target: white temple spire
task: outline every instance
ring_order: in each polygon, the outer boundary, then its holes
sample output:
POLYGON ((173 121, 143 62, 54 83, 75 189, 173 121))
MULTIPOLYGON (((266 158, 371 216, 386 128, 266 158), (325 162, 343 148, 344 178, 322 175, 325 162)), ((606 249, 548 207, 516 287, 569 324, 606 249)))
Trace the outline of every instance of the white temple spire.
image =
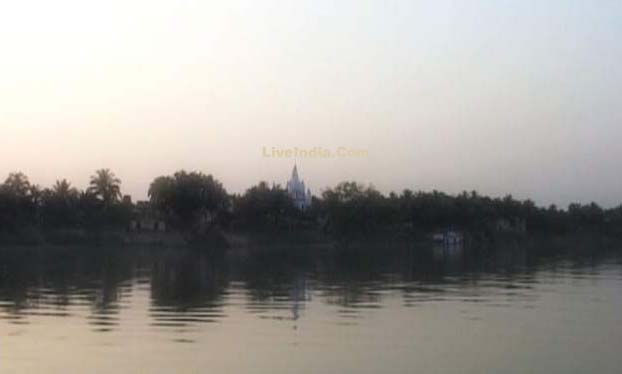
POLYGON ((310 190, 305 187, 304 181, 300 179, 298 173, 297 165, 295 162, 292 172, 291 179, 286 183, 288 193, 297 208, 303 210, 307 209, 310 205, 311 200, 310 197, 310 190))
POLYGON ((295 164, 292 172, 292 180, 298 180, 299 177, 298 176, 297 166, 295 162, 295 164))

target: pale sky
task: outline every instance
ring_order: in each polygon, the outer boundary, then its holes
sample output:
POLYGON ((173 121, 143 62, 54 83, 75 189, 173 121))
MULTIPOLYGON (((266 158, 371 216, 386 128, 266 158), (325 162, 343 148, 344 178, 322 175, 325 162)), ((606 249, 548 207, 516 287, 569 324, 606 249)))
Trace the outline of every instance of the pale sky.
POLYGON ((152 178, 184 168, 213 174, 232 192, 239 192, 260 180, 285 183, 295 159, 264 157, 263 148, 367 149, 367 157, 297 158, 300 173, 315 193, 346 179, 373 184, 384 192, 406 188, 455 192, 474 189, 495 196, 508 193, 544 204, 595 201, 607 207, 622 203, 622 1, 502 1, 345 1, 182 1, 178 0, 40 1, 0 1, 0 178, 17 169, 26 173, 32 181, 46 187, 61 177, 84 189, 93 170, 108 166, 123 180, 123 192, 142 199, 152 178))

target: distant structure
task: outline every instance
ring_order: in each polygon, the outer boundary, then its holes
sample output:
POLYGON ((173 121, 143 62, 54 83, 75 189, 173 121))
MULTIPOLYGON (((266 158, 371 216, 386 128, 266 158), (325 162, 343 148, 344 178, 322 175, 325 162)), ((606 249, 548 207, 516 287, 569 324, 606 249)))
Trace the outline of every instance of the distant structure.
POLYGON ((298 173, 296 164, 294 166, 291 178, 287 183, 287 191, 289 195, 292 199, 295 206, 299 209, 303 211, 307 209, 311 206, 311 197, 312 197, 310 189, 305 188, 305 184, 303 180, 299 179, 298 173))
POLYGON ((166 224, 154 210, 149 201, 137 201, 136 205, 133 212, 133 218, 130 223, 129 230, 131 232, 166 232, 167 228, 166 224))

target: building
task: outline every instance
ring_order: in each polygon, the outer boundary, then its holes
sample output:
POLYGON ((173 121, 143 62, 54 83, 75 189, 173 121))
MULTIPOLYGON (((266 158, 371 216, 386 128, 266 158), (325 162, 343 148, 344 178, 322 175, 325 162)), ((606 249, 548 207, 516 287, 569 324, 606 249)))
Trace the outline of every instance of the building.
POLYGON ((165 222, 153 208, 150 202, 146 201, 138 201, 134 209, 133 216, 129 229, 132 232, 167 232, 167 227, 165 222))
POLYGON ((304 181, 300 179, 298 173, 296 164, 294 166, 291 178, 286 184, 287 188, 287 192, 292 199, 296 207, 301 210, 307 210, 311 205, 312 197, 310 189, 306 188, 304 181))

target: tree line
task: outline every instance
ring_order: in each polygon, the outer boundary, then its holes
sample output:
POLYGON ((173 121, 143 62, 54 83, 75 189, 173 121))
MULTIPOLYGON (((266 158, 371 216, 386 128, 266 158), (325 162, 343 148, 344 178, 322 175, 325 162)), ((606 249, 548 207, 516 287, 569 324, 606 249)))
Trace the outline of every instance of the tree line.
POLYGON ((452 195, 437 191, 426 192, 422 191, 415 192, 407 189, 398 194, 392 192, 386 196, 370 186, 364 186, 355 182, 343 182, 335 187, 325 190, 316 207, 319 211, 319 216, 328 217, 328 228, 340 233, 356 233, 362 229, 369 231, 398 227, 410 230, 429 232, 434 230, 455 229, 486 235, 492 235, 496 232, 521 232, 565 234, 580 231, 593 231, 622 234, 622 206, 610 209, 604 209, 595 203, 585 204, 572 203, 565 209, 561 209, 554 205, 547 207, 540 207, 530 200, 517 200, 510 195, 500 198, 494 198, 480 195, 475 191, 452 195))
POLYGON ((122 202, 121 187, 121 181, 108 169, 100 169, 91 176, 89 187, 82 191, 75 188, 66 179, 58 180, 51 188, 43 188, 30 182, 27 176, 20 172, 11 173, 5 181, 0 186, 0 231, 9 232, 16 232, 26 227, 61 228, 81 227, 83 228, 112 227, 123 225, 130 219, 132 210, 131 204, 122 202))
MULTIPOLYGON (((452 228, 485 235, 498 230, 563 234, 578 231, 593 231, 621 235, 622 231, 622 206, 605 210, 596 204, 570 204, 565 210, 555 206, 539 207, 530 200, 518 200, 509 195, 501 198, 483 196, 474 191, 452 195, 437 191, 430 192, 405 190, 400 193, 383 194, 373 187, 353 182, 343 182, 322 192, 320 196, 313 197, 312 207, 303 212, 295 208, 286 190, 279 185, 262 182, 250 187, 243 194, 230 194, 215 177, 198 172, 183 171, 155 178, 148 188, 149 209, 170 227, 179 230, 207 230, 218 227, 249 230, 315 228, 336 236, 343 236, 386 231, 427 232, 452 228)), ((100 169, 91 176, 88 188, 80 191, 63 178, 47 189, 30 182, 27 176, 19 172, 11 173, 0 186, 0 233, 17 233, 28 227, 49 230, 68 228, 95 230, 103 228, 120 230, 127 228, 132 220, 139 219, 135 204, 121 193, 121 181, 110 169, 100 169)))

